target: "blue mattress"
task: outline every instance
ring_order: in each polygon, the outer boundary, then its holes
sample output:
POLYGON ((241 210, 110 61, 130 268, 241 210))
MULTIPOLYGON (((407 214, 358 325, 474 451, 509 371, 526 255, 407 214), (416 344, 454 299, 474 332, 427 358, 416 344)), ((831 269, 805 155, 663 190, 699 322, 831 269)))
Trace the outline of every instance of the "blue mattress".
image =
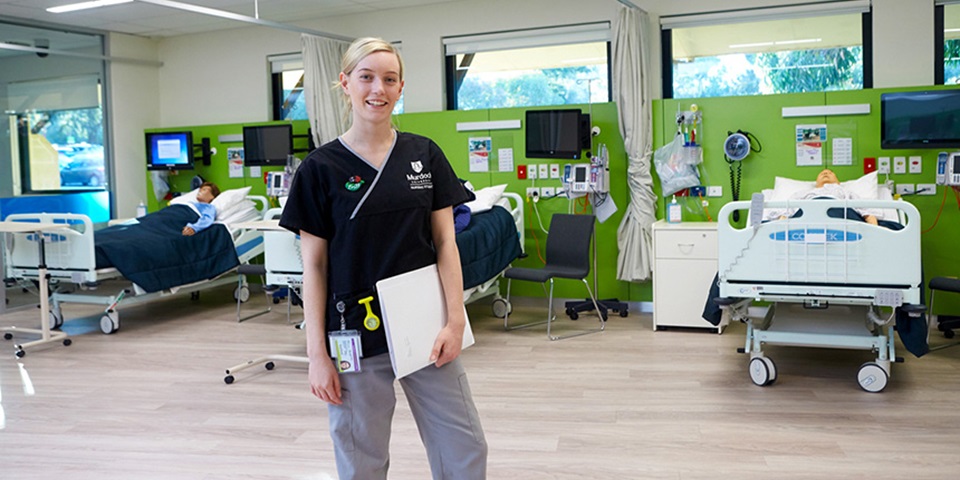
POLYGON ((464 230, 456 235, 456 240, 459 250, 463 275, 463 288, 467 289, 481 284, 494 277, 504 270, 514 259, 518 258, 521 252, 518 233, 513 218, 505 208, 495 205, 492 209, 471 216, 470 222, 464 230))

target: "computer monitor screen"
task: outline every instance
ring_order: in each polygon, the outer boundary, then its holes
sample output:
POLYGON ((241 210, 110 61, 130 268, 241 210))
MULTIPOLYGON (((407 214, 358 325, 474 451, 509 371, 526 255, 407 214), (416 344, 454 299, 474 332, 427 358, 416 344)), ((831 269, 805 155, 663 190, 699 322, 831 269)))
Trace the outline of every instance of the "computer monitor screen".
POLYGON ((566 110, 531 110, 526 112, 525 130, 526 134, 526 158, 547 158, 578 159, 582 155, 580 128, 581 111, 576 109, 568 109, 566 110))
POLYGON ((154 132, 146 133, 147 165, 148 170, 172 170, 193 169, 193 147, 192 132, 154 132))
POLYGON ((286 165, 288 155, 293 154, 293 141, 292 126, 288 124, 278 124, 280 125, 248 126, 243 127, 244 164, 248 166, 286 165))
POLYGON ((944 90, 888 93, 881 95, 881 148, 888 149, 932 148, 960 148, 960 89, 946 89, 944 90))

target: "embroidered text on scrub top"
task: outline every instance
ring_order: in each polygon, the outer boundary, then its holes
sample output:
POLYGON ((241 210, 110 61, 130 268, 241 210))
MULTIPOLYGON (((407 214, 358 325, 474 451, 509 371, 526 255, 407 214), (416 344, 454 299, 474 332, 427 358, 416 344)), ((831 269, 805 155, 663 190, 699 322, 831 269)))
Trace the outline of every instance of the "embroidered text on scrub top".
POLYGON ((427 172, 421 173, 423 168, 422 161, 416 161, 410 162, 410 165, 415 174, 407 174, 406 177, 409 183, 409 188, 412 190, 433 189, 432 178, 432 172, 427 172))

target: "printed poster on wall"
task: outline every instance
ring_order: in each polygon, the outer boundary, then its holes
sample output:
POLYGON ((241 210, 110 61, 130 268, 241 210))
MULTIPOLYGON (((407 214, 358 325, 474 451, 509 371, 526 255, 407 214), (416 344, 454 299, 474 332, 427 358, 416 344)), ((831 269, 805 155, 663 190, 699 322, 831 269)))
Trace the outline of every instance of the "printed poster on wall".
POLYGON ((489 172, 489 165, 490 153, 492 150, 492 141, 491 137, 472 137, 468 139, 469 167, 469 172, 489 172))
POLYGON ((827 141, 827 128, 825 124, 817 125, 796 125, 796 162, 797 166, 816 166, 823 165, 823 143, 827 141))
POLYGON ((228 166, 229 178, 243 178, 244 152, 243 148, 235 148, 227 148, 228 166))

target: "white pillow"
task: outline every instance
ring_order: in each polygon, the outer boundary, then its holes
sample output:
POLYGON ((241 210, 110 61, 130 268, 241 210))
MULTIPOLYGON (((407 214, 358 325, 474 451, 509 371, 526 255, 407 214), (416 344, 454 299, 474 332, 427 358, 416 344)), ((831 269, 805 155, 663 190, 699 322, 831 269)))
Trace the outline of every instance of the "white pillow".
POLYGON ((252 201, 248 199, 245 199, 223 213, 218 212, 217 219, 218 222, 226 224, 236 223, 251 220, 256 220, 260 219, 260 213, 256 208, 256 204, 252 201))
POLYGON ((777 176, 775 179, 775 183, 772 198, 767 198, 770 200, 775 200, 780 201, 792 199, 793 195, 799 192, 809 190, 815 188, 817 182, 813 181, 801 181, 777 176))
POLYGON ((491 209, 494 204, 500 199, 507 185, 504 184, 500 185, 487 187, 474 192, 476 200, 464 204, 470 209, 471 213, 480 213, 491 209))
POLYGON ((228 210, 235 205, 245 199, 251 188, 251 186, 244 187, 222 191, 211 203, 215 207, 218 212, 228 210))
POLYGON ((877 185, 878 173, 879 172, 875 171, 864 175, 857 179, 840 183, 849 192, 855 194, 857 198, 867 200, 878 199, 878 189, 877 185))
POLYGON ((186 193, 180 195, 171 199, 168 203, 168 205, 187 204, 196 202, 196 198, 199 191, 199 188, 186 193))

